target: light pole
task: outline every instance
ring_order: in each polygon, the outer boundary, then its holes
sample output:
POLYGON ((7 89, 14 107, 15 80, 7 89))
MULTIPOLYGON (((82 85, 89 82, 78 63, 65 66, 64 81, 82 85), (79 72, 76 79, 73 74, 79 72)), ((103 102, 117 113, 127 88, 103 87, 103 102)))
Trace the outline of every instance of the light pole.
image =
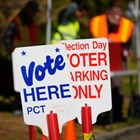
POLYGON ((51 18, 52 4, 52 0, 48 0, 48 4, 46 5, 48 5, 47 10, 47 15, 46 13, 47 18, 47 22, 46 35, 46 44, 50 44, 51 36, 51 18))

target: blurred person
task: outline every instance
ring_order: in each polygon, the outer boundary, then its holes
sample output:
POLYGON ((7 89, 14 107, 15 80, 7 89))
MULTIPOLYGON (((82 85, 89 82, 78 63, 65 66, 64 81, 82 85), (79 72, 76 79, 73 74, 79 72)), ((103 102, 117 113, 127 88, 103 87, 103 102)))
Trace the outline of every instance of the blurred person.
MULTIPOLYGON (((120 52, 119 57, 121 57, 121 63, 119 64, 119 68, 116 68, 112 63, 111 67, 111 71, 119 70, 123 70, 127 69, 127 65, 126 64, 127 60, 127 56, 128 58, 130 54, 129 49, 130 48, 132 44, 131 43, 131 39, 133 31, 133 26, 134 26, 132 21, 128 19, 123 16, 123 12, 122 8, 120 4, 116 2, 116 4, 114 1, 114 5, 108 10, 104 14, 97 16, 93 17, 90 22, 90 31, 91 35, 93 38, 100 37, 104 37, 108 39, 111 47, 111 44, 115 45, 120 45, 121 49, 120 52)), ((114 51, 116 49, 115 47, 114 51)))
POLYGON ((78 19, 87 15, 88 13, 88 5, 84 2, 80 2, 73 0, 67 7, 60 11, 59 15, 58 16, 58 24, 52 37, 51 44, 56 44, 61 40, 71 40, 79 38, 79 34, 80 26, 78 20, 78 19))
MULTIPOLYGON (((126 70, 127 68, 127 59, 130 55, 130 50, 129 50, 132 44, 131 38, 133 33, 133 26, 134 26, 132 21, 128 19, 123 16, 123 12, 122 7, 124 5, 121 5, 120 1, 115 1, 112 5, 112 7, 104 13, 100 15, 93 17, 90 22, 90 29, 91 37, 96 38, 107 38, 109 42, 110 68, 111 71, 115 71, 126 70)), ((113 117, 114 121, 119 121, 123 119, 122 116, 123 97, 122 94, 122 78, 120 77, 115 77, 110 80, 112 80, 111 84, 112 88, 112 99, 113 113, 113 117)))
MULTIPOLYGON (((72 40, 80 38, 79 32, 80 30, 80 25, 78 19, 86 16, 87 15, 89 10, 88 7, 87 3, 84 1, 82 2, 81 0, 80 2, 77 0, 73 0, 66 8, 62 9, 58 15, 58 24, 52 36, 51 43, 52 44, 56 44, 61 40, 72 40)), ((67 124, 66 127, 67 127, 69 123, 70 126, 72 122, 73 124, 73 120, 66 123, 67 124)), ((77 119, 75 119, 75 122, 77 122, 77 119)))
POLYGON ((34 19, 34 17, 38 11, 38 4, 34 1, 30 1, 26 3, 26 4, 19 13, 10 23, 5 32, 2 40, 4 45, 3 49, 1 49, 0 57, 1 63, 0 61, 1 68, 0 72, 1 76, 0 82, 1 86, 0 89, 2 94, 7 98, 11 96, 13 96, 14 97, 12 106, 9 105, 8 110, 12 111, 14 115, 20 115, 22 112, 21 101, 20 97, 20 93, 14 91, 13 84, 12 62, 11 58, 11 54, 13 50, 17 47, 22 47, 26 46, 37 45, 39 37, 39 28, 34 19))

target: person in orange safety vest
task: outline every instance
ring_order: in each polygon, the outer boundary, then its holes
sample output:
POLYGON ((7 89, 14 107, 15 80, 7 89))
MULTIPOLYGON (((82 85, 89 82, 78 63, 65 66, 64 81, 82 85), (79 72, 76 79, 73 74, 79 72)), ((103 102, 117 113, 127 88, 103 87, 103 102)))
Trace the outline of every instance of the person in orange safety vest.
POLYGON ((111 54, 112 58, 110 58, 111 63, 110 67, 111 71, 126 69, 126 58, 127 58, 129 54, 129 50, 131 38, 133 31, 133 27, 134 25, 132 21, 124 17, 123 18, 123 14, 122 10, 118 5, 114 5, 113 7, 104 14, 97 16, 93 17, 90 22, 90 32, 92 37, 95 38, 99 38, 104 37, 108 39, 109 40, 110 48, 110 56, 111 54), (115 53, 116 56, 117 51, 118 49, 118 63, 117 60, 114 62, 112 61, 115 60, 114 56, 113 54, 113 57, 111 53, 115 53), (112 48, 113 45, 118 46, 118 48, 112 48), (119 67, 117 66, 118 64, 119 66, 119 67))
POLYGON ((6 58, 11 59, 11 53, 16 47, 20 47, 27 46, 36 45, 38 43, 39 35, 39 27, 34 20, 34 17, 38 11, 38 4, 34 1, 33 0, 28 2, 27 3, 24 7, 19 13, 10 23, 8 27, 3 36, 3 40, 5 52, 4 51, 0 54, 4 57, 8 57, 6 58))
MULTIPOLYGON (((126 70, 127 68, 127 58, 129 57, 130 53, 129 49, 131 45, 132 36, 133 32, 134 25, 132 21, 128 19, 123 16, 123 11, 119 2, 120 1, 116 1, 111 8, 106 11, 106 13, 100 15, 94 16, 92 19, 91 17, 89 29, 92 37, 95 38, 107 38, 109 42, 109 49, 110 65, 110 69, 111 71, 115 71, 126 70)), ((116 121, 120 121, 123 119, 122 110, 123 103, 122 88, 122 78, 120 77, 113 77, 115 78, 111 78, 112 94, 113 117, 113 120, 116 121)), ((98 119, 101 120, 103 120, 104 119, 99 117, 98 119)), ((109 118, 105 118, 104 120, 106 120, 109 118)))
MULTIPOLYGON (((15 92, 13 88, 13 81, 12 64, 11 55, 13 50, 17 47, 31 46, 36 45, 38 44, 39 36, 39 27, 36 23, 34 19, 34 17, 38 11, 38 3, 33 0, 32 1, 28 1, 26 4, 16 17, 11 21, 4 34, 2 39, 3 43, 3 49, 1 45, 0 56, 0 68, 1 66, 0 73, 0 78, 1 76, 0 83, 1 87, 0 88, 1 95, 2 95, 7 99, 13 99, 10 101, 12 105, 8 104, 10 105, 6 107, 5 110, 11 111, 16 115, 20 115, 22 112, 21 101, 20 97, 20 93, 15 92), (12 98, 11 97, 11 96, 15 98, 14 99, 12 98)), ((3 104, 2 107, 0 105, 0 110, 2 110, 4 106, 3 104)))

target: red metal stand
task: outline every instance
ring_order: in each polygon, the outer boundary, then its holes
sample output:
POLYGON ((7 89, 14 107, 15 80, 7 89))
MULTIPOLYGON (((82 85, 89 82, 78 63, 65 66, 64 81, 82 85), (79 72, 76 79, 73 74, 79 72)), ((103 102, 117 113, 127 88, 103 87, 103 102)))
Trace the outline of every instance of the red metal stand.
POLYGON ((82 113, 81 111, 82 117, 82 128, 83 136, 83 140, 94 140, 94 137, 92 129, 92 120, 91 107, 86 104, 84 105, 86 106, 82 107, 82 113))
POLYGON ((55 113, 52 112, 54 111, 50 111, 50 114, 47 115, 47 122, 48 126, 49 140, 60 140, 59 128, 57 114, 55 113))
POLYGON ((35 140, 36 139, 35 136, 35 130, 34 126, 30 125, 29 126, 29 134, 30 140, 35 140))

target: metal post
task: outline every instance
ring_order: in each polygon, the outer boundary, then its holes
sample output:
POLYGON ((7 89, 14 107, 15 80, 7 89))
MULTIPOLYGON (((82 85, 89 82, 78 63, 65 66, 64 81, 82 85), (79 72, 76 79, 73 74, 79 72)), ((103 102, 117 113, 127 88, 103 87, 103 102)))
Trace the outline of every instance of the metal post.
POLYGON ((48 0, 48 5, 47 3, 48 6, 47 11, 47 15, 46 13, 47 17, 47 22, 46 35, 46 44, 50 44, 51 36, 51 16, 52 4, 52 0, 48 0))
POLYGON ((140 33, 139 29, 140 31, 139 20, 139 0, 135 0, 136 15, 136 27, 135 25, 136 29, 136 45, 137 59, 138 63, 137 61, 138 71, 138 95, 140 95, 140 40, 139 42, 140 38, 140 33))

